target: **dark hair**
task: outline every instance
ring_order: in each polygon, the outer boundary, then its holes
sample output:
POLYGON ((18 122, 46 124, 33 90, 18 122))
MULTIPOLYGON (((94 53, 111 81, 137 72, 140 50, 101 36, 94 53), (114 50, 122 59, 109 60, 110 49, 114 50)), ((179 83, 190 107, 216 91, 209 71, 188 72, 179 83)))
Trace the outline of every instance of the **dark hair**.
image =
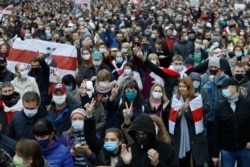
POLYGON ((12 87, 14 91, 14 87, 11 82, 7 81, 6 81, 2 83, 1 89, 4 87, 12 87))
POLYGON ((33 57, 30 62, 30 63, 35 62, 33 63, 38 62, 40 63, 40 61, 37 57, 33 57))
POLYGON ((108 128, 107 130, 106 128, 105 134, 110 133, 108 132, 115 133, 117 137, 121 142, 123 139, 122 131, 120 129, 116 128, 108 128))
MULTIPOLYGON (((126 88, 130 88, 133 89, 133 88, 137 91, 137 95, 133 103, 133 107, 136 108, 141 108, 141 107, 143 104, 144 100, 140 90, 139 89, 137 82, 133 80, 130 80, 126 81, 126 82, 123 88, 122 97, 122 102, 124 106, 125 104, 125 102, 130 102, 126 99, 125 94, 125 92, 126 88)), ((130 103, 129 104, 130 106, 130 103)))
POLYGON ((131 68, 133 72, 134 70, 134 68, 132 63, 130 62, 128 62, 124 64, 124 67, 126 67, 126 66, 131 68))
POLYGON ((27 91, 27 93, 26 91, 22 97, 22 101, 25 102, 37 102, 38 105, 40 102, 40 97, 38 93, 34 91, 27 91))
POLYGON ((28 139, 21 139, 17 144, 15 149, 18 155, 19 156, 25 159, 32 158, 32 160, 31 167, 43 167, 44 165, 43 152, 41 148, 38 143, 34 140, 28 139))
POLYGON ((39 120, 34 124, 33 129, 32 131, 35 136, 42 136, 51 134, 52 132, 56 132, 52 124, 49 120, 45 119, 41 119, 39 120))
POLYGON ((74 84, 72 85, 74 90, 76 87, 76 81, 73 75, 71 74, 66 74, 68 75, 63 76, 62 81, 63 84, 67 85, 74 84))

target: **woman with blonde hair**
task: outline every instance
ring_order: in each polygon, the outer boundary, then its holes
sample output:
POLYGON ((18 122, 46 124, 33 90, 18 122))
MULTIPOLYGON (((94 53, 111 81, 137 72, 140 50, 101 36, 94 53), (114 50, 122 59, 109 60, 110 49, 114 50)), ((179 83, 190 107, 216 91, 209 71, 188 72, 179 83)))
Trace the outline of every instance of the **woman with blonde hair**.
POLYGON ((192 163, 194 167, 203 165, 209 158, 207 145, 203 121, 203 107, 202 98, 200 94, 195 93, 195 89, 194 89, 192 81, 190 77, 184 77, 179 81, 178 88, 172 99, 171 107, 169 117, 169 132, 172 138, 172 142, 178 153, 179 161, 179 167, 190 167, 192 163))

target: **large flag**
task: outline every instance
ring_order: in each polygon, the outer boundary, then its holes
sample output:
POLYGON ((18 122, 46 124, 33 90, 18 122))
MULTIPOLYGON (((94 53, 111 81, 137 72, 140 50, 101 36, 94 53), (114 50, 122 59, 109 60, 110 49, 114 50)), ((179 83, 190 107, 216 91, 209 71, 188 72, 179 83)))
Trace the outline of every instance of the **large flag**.
POLYGON ((8 6, 4 9, 1 11, 0 12, 0 20, 1 20, 3 15, 5 14, 8 15, 12 14, 13 6, 14 5, 10 5, 8 6))
POLYGON ((51 70, 50 81, 52 82, 56 82, 56 79, 54 75, 53 75, 56 70, 58 70, 61 77, 67 74, 72 74, 74 77, 77 66, 77 51, 75 47, 70 45, 51 42, 33 39, 30 39, 22 41, 19 37, 14 41, 14 43, 10 51, 8 58, 8 69, 14 72, 14 68, 17 63, 24 63, 26 64, 28 69, 30 69, 30 63, 31 59, 37 56, 37 52, 45 54, 45 60, 50 67, 50 72, 51 70))

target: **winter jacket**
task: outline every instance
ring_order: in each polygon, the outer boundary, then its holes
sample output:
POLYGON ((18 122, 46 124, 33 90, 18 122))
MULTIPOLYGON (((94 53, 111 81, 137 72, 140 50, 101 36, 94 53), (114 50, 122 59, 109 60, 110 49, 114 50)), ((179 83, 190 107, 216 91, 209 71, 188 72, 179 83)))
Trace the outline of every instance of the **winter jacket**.
POLYGON ((227 99, 222 103, 218 105, 215 111, 214 126, 214 140, 213 147, 214 145, 213 153, 213 157, 219 157, 219 154, 220 150, 225 150, 234 152, 242 149, 246 147, 246 143, 250 141, 250 131, 249 133, 250 125, 250 114, 249 110, 250 106, 250 101, 244 98, 240 97, 239 96, 238 101, 235 102, 236 106, 235 113, 230 106, 230 104, 227 99))
POLYGON ((40 62, 41 67, 38 72, 39 73, 35 73, 33 70, 29 71, 28 75, 34 77, 38 86, 40 93, 41 99, 41 103, 45 105, 47 105, 51 102, 50 101, 48 93, 49 82, 50 72, 50 68, 47 64, 43 58, 40 62))
POLYGON ((191 41, 187 41, 181 42, 183 41, 178 41, 174 44, 173 49, 173 55, 181 55, 183 58, 184 61, 188 56, 188 51, 192 50, 190 51, 193 52, 193 43, 191 41))
POLYGON ((74 163, 70 153, 69 149, 62 144, 60 140, 56 135, 55 138, 55 139, 53 144, 45 148, 43 148, 44 156, 45 160, 49 163, 51 167, 74 167, 74 163))
POLYGON ((9 81, 9 82, 13 80, 14 78, 14 73, 13 73, 10 71, 6 69, 6 71, 2 73, 0 71, 0 82, 2 82, 9 81))
POLYGON ((54 125, 58 132, 59 137, 64 131, 68 130, 71 126, 71 124, 70 117, 73 110, 79 107, 80 106, 68 104, 64 109, 59 115, 57 114, 55 104, 53 101, 52 103, 48 112, 48 113, 52 120, 54 125))
POLYGON ((47 119, 51 122, 51 118, 49 117, 47 112, 44 106, 39 106, 37 114, 33 117, 30 118, 25 115, 23 110, 15 114, 11 122, 9 130, 9 134, 8 136, 18 141, 19 139, 24 138, 33 139, 34 137, 34 135, 32 133, 32 129, 34 124, 40 119, 47 119))
POLYGON ((224 73, 220 71, 221 75, 220 73, 212 82, 209 78, 210 74, 211 73, 207 72, 201 76, 202 88, 208 89, 207 90, 209 94, 210 104, 210 110, 206 115, 207 122, 208 121, 213 121, 214 115, 214 111, 217 105, 223 101, 224 99, 223 95, 222 97, 222 92, 221 85, 224 80, 225 79, 230 77, 224 73))
POLYGON ((1 148, 0 151, 0 166, 3 167, 15 167, 15 166, 11 157, 5 150, 1 148))
MULTIPOLYGON (((177 167, 178 165, 178 160, 177 155, 174 149, 170 144, 160 141, 156 139, 156 133, 154 123, 152 119, 148 114, 142 113, 132 122, 129 132, 129 134, 136 142, 135 136, 135 132, 138 131, 143 131, 148 133, 151 138, 150 142, 149 147, 155 150, 159 153, 159 162, 157 166, 158 167, 177 167)), ((152 163, 151 165, 151 160, 148 158, 147 149, 141 149, 139 145, 135 143, 132 144, 127 147, 131 148, 132 155, 132 159, 130 163, 130 165, 125 165, 121 159, 119 161, 117 166, 120 167, 127 167, 125 166, 134 167, 153 167, 152 163)))
POLYGON ((25 92, 30 91, 34 91, 38 93, 40 96, 40 92, 37 84, 35 78, 28 76, 23 82, 19 77, 15 77, 14 80, 11 81, 12 85, 14 86, 14 90, 19 93, 21 97, 23 96, 25 92))
POLYGON ((9 137, 2 134, 0 134, 0 148, 3 149, 12 157, 15 155, 15 151, 16 141, 9 137))

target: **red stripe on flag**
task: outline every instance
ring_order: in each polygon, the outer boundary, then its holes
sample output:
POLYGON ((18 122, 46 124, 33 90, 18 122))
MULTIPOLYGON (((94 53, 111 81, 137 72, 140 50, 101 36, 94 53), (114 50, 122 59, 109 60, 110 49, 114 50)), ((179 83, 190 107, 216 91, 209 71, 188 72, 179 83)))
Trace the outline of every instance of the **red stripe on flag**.
POLYGON ((178 112, 172 108, 171 108, 170 112, 169 119, 170 120, 174 122, 176 122, 177 116, 178 116, 178 112))
MULTIPOLYGON (((19 62, 30 63, 31 59, 35 57, 37 54, 37 53, 32 51, 26 50, 11 49, 9 55, 8 60, 11 61, 15 61, 19 62)), ((77 58, 75 57, 69 57, 54 55, 52 54, 51 58, 53 58, 57 63, 57 68, 68 70, 70 70, 75 71, 77 67, 77 58)))
POLYGON ((192 111, 192 115, 194 122, 196 122, 202 120, 203 116, 203 107, 199 108, 198 108, 192 111))

